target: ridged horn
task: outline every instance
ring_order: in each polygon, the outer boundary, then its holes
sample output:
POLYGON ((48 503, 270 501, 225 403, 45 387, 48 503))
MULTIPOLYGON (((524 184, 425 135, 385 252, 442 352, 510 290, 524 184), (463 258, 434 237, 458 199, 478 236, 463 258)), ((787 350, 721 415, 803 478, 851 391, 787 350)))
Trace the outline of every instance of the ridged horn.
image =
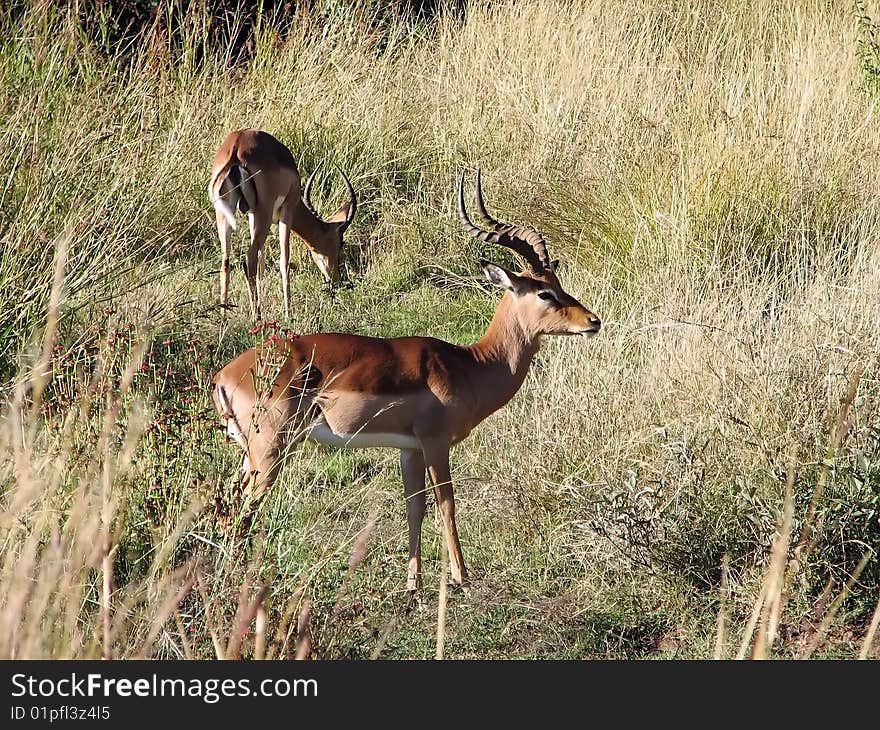
POLYGON ((485 230, 475 225, 469 218, 464 201, 464 185, 465 173, 461 174, 458 191, 458 215, 463 226, 470 235, 486 242, 493 243, 509 248, 526 260, 533 272, 539 274, 552 270, 546 243, 540 233, 534 228, 503 223, 493 218, 486 210, 481 185, 481 171, 478 167, 476 180, 477 206, 479 214, 485 223, 495 230, 485 230))
POLYGON ((311 211, 317 215, 316 211, 311 201, 311 187, 318 172, 324 163, 322 159, 307 180, 302 192, 302 198, 304 203, 311 211))
POLYGON ((349 199, 347 216, 342 224, 342 230, 344 231, 351 223, 354 217, 357 207, 357 197, 353 187, 349 179, 340 166, 336 165, 343 180, 346 188, 349 199))

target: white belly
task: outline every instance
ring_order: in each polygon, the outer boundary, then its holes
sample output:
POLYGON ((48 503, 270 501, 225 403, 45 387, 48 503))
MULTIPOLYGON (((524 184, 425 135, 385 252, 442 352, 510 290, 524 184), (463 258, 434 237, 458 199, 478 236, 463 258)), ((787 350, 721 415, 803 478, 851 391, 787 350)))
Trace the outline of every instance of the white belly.
POLYGON ((325 422, 320 421, 311 428, 308 438, 319 443, 345 448, 384 447, 402 449, 420 449, 420 445, 417 439, 413 436, 403 434, 371 432, 359 432, 351 434, 339 433, 334 432, 325 422))

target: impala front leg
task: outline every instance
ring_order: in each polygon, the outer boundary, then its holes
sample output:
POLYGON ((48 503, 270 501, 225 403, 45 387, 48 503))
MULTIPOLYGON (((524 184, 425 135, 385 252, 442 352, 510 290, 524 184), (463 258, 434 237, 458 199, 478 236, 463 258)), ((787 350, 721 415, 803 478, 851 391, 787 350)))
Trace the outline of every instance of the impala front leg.
POLYGON ((449 443, 422 442, 425 462, 433 485, 438 508, 443 524, 450 564, 450 575, 453 582, 463 587, 469 586, 469 582, 455 522, 455 505, 449 463, 449 443))
POLYGON ((421 534, 426 505, 425 482, 426 467, 423 452, 416 450, 401 450, 400 455, 401 472, 404 486, 404 493, 406 501, 409 545, 409 559, 407 575, 407 591, 412 593, 422 588, 421 555, 421 534))
POLYGON ((281 275, 284 303, 285 319, 290 320, 290 293, 289 270, 289 250, 290 228, 288 223, 283 220, 279 220, 278 227, 280 250, 279 266, 281 275))

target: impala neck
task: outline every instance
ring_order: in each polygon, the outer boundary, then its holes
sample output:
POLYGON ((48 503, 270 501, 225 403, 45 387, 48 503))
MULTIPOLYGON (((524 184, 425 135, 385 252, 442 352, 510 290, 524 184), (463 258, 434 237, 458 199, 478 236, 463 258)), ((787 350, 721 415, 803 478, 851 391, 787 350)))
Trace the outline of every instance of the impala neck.
POLYGON ((485 372, 485 381, 481 385, 481 399, 485 401, 485 407, 491 412, 508 402, 519 389, 525 378, 532 360, 540 345, 540 334, 529 330, 520 320, 517 314, 512 296, 506 291, 483 337, 469 348, 480 371, 485 372))
POLYGON ((300 200, 293 211, 292 222, 292 228, 309 246, 322 253, 325 249, 325 243, 330 233, 332 224, 327 223, 317 216, 300 200))

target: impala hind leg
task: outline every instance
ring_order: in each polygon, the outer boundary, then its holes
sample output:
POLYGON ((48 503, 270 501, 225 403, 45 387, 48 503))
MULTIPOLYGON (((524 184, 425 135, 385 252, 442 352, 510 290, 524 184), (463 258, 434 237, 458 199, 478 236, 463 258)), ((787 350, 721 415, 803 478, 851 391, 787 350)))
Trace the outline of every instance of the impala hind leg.
POLYGON ((255 411, 250 417, 250 428, 246 430, 247 454, 246 464, 248 469, 244 491, 254 501, 261 499, 271 488, 277 479, 286 455, 297 447, 307 437, 309 430, 307 423, 309 416, 308 403, 297 408, 289 402, 279 401, 265 405, 265 410, 258 415, 255 411))
POLYGON ((440 513, 449 556, 450 576, 453 582, 463 587, 469 586, 469 582, 455 522, 455 505, 449 463, 449 443, 422 442, 423 452, 426 466, 434 488, 438 509, 440 513))
POLYGON ((243 466, 244 474, 243 494, 254 502, 259 501, 274 484, 280 471, 282 462, 280 436, 267 428, 268 432, 250 433, 248 440, 248 449, 243 466))
POLYGON ((425 478, 426 472, 425 461, 423 453, 417 450, 400 450, 400 464, 407 509, 407 515, 409 550, 409 560, 407 574, 407 591, 414 592, 422 588, 421 553, 421 540, 422 524, 426 507, 425 478))
POLYGON ((225 214, 218 209, 216 212, 216 219, 218 234, 220 240, 221 250, 220 291, 220 306, 225 309, 228 303, 228 291, 230 272, 230 262, 232 235, 233 230, 225 214))

